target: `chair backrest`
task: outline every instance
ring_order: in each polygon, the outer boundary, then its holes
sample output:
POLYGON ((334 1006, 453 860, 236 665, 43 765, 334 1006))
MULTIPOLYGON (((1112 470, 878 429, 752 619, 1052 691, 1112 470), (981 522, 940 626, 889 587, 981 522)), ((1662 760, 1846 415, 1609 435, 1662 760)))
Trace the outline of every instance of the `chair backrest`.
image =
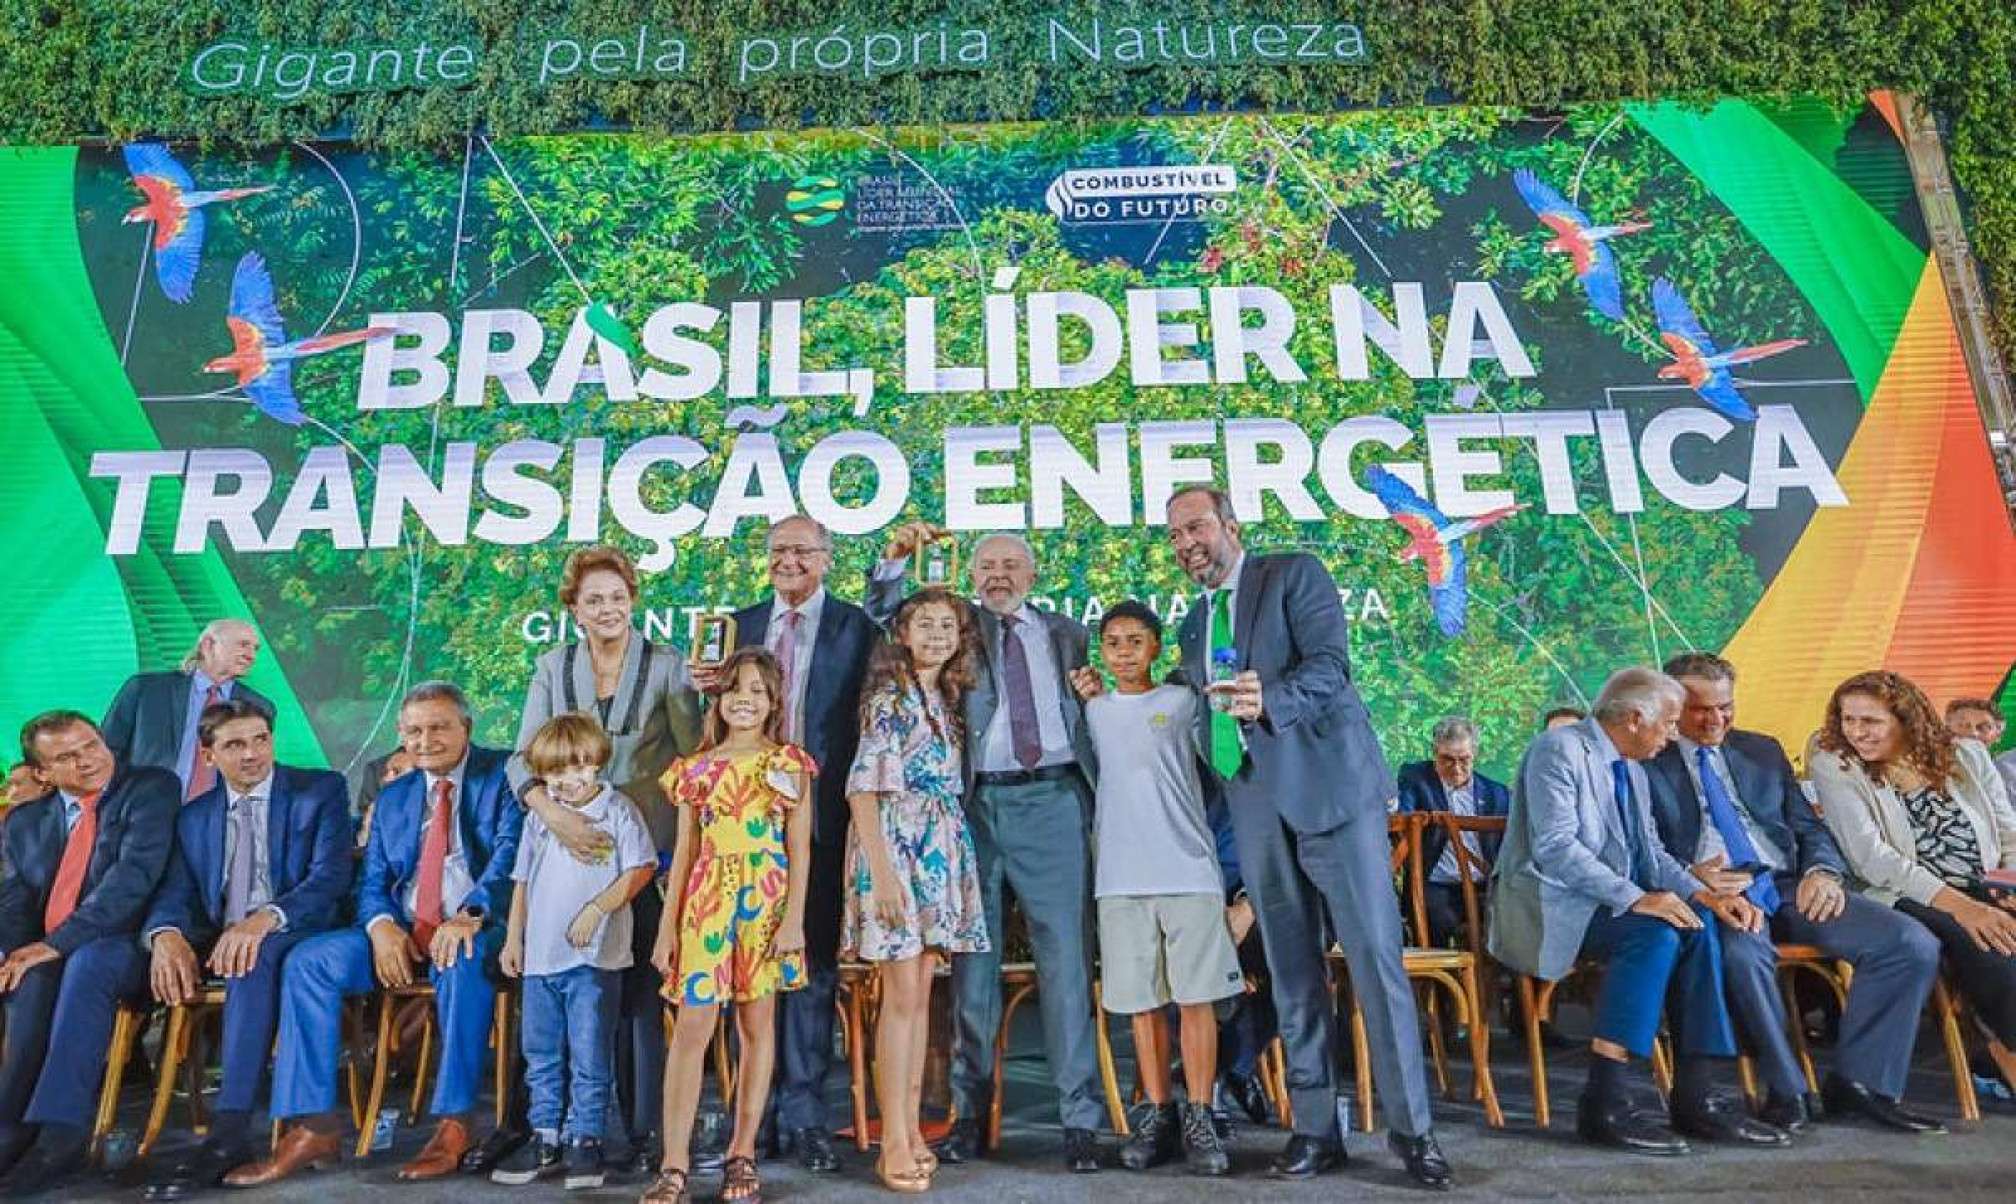
MULTIPOLYGON (((1467 834, 1491 835, 1502 839, 1508 823, 1504 817, 1459 815, 1446 812, 1425 812, 1420 816, 1427 824, 1441 828, 1457 863, 1459 885, 1465 922, 1463 938, 1470 953, 1481 955, 1483 942, 1482 912, 1477 878, 1488 878, 1492 867, 1473 850, 1463 837, 1467 834)), ((1425 902, 1422 917, 1425 932, 1425 902)), ((1417 865, 1419 856, 1417 837, 1417 865)))
POLYGON ((1395 879, 1396 889, 1402 894, 1401 905, 1406 938, 1414 945, 1426 946, 1429 942, 1420 836, 1429 813, 1410 812, 1388 815, 1388 832, 1391 845, 1389 868, 1395 879))

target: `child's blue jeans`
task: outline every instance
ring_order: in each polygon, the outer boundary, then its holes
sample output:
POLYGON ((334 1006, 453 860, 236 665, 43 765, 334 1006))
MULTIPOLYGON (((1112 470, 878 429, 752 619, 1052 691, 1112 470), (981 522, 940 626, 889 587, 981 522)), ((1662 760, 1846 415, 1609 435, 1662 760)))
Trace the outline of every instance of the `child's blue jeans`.
POLYGON ((533 1130, 559 1133, 563 1140, 601 1139, 612 1087, 611 1053, 618 973, 580 965, 555 974, 527 976, 523 979, 521 1037, 526 1062, 525 1081, 529 1096, 528 1121, 533 1130))

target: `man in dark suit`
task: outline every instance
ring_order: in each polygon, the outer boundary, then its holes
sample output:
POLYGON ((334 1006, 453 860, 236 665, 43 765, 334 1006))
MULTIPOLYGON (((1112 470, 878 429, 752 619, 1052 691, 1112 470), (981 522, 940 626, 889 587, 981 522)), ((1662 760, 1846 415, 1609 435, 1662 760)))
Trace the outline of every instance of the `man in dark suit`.
POLYGON ((50 796, 14 808, 0 834, 0 995, 4 1002, 4 1052, 0 1052, 0 1170, 8 1191, 31 1192, 59 1183, 85 1166, 89 1118, 62 1107, 66 1076, 44 1059, 49 1049, 61 1049, 61 1068, 74 1070, 76 1062, 102 1070, 109 1028, 88 1032, 95 1005, 126 962, 137 956, 137 931, 169 860, 181 791, 173 775, 163 770, 119 764, 88 716, 61 709, 34 717, 22 728, 21 747, 50 796))
MULTIPOLYGON (((1432 760, 1405 764, 1398 775, 1400 813, 1444 812, 1463 816, 1504 818, 1509 812, 1510 792, 1503 784, 1475 771, 1479 737, 1475 726, 1467 717, 1451 716, 1438 721, 1431 734, 1432 760)), ((1422 860, 1427 876, 1423 891, 1431 945, 1445 947, 1464 923, 1458 860, 1443 829, 1431 826, 1422 834, 1422 860)), ((1466 832, 1465 843, 1480 865, 1471 866, 1471 874, 1481 887, 1497 854, 1500 836, 1466 832)))
POLYGON ((438 1119, 433 1135, 418 1156, 398 1171, 400 1180, 429 1180, 455 1174, 471 1143, 468 1118, 480 1086, 497 983, 496 962, 508 918, 512 870, 523 814, 505 776, 506 753, 471 745, 472 718, 461 690, 438 680, 409 690, 400 708, 400 735, 418 768, 385 788, 378 800, 357 893, 358 925, 312 936, 292 951, 285 965, 271 1108, 274 1118, 295 1120, 269 1158, 229 1171, 224 1182, 233 1187, 260 1186, 338 1157, 344 1122, 336 1107, 343 999, 413 982, 415 962, 425 962, 434 995, 440 1066, 429 1112, 438 1119))
MULTIPOLYGON (((784 994, 778 1009, 778 1072, 772 1103, 781 1145, 794 1150, 802 1166, 815 1173, 835 1172, 841 1164, 832 1142, 825 1093, 832 1056, 848 811, 845 787, 860 735, 859 698, 868 657, 883 633, 862 609, 829 594, 824 583, 832 563, 832 537, 824 525, 800 514, 773 524, 766 539, 772 596, 734 613, 738 646, 763 646, 777 656, 785 679, 788 737, 807 751, 818 766, 813 843, 807 888, 806 952, 809 978, 802 989, 784 994)), ((695 671, 695 684, 710 692, 718 687, 710 672, 695 671)))
POLYGON ((1198 743, 1227 798, 1246 884, 1258 913, 1287 1058, 1296 1131, 1271 1169, 1277 1177, 1304 1178, 1343 1164, 1344 1154, 1336 1104, 1333 1017, 1326 983, 1324 919, 1343 949, 1367 1024, 1375 1078, 1391 1127, 1389 1143, 1416 1182, 1442 1190, 1453 1177, 1433 1135, 1413 992, 1401 962, 1402 928, 1388 867, 1385 805, 1396 789, 1350 675, 1347 626, 1335 583, 1317 559, 1305 554, 1248 555, 1228 496, 1214 489, 1192 487, 1174 494, 1167 507, 1169 537, 1179 565, 1205 591, 1181 627, 1179 680, 1212 696, 1213 706, 1199 709, 1198 743))
POLYGON ((196 645, 176 671, 137 673, 122 685, 104 719, 103 738, 120 765, 160 767, 176 774, 182 783, 184 800, 195 798, 214 786, 215 770, 200 757, 196 732, 201 712, 210 704, 242 698, 272 717, 274 704, 240 680, 252 668, 261 644, 250 623, 233 619, 218 619, 206 626, 196 645))
MULTIPOLYGON (((219 774, 219 785, 180 810, 175 851, 142 933, 151 958, 133 963, 118 993, 131 996, 149 988, 161 1004, 181 1004, 199 995, 207 974, 223 980, 226 990, 221 1032, 222 1077, 208 1135, 200 1145, 149 1182, 147 1199, 174 1201, 215 1186, 228 1170, 254 1157, 250 1121, 271 1053, 285 959, 303 939, 337 926, 350 885, 353 861, 343 779, 336 773, 275 765, 271 720, 243 698, 209 707, 199 721, 199 744, 219 774)), ((79 1090, 72 1103, 81 1119, 90 1105, 89 1090, 79 1090)))
MULTIPOLYGON (((963 1162, 980 1155, 980 1123, 991 1101, 996 1036, 1000 1026, 1004 887, 1011 890, 1028 924, 1037 972, 1046 1057, 1059 1098, 1067 1168, 1081 1174, 1099 1169, 1095 1131, 1106 1119, 1098 1074, 1091 966, 1092 891, 1090 825, 1095 762, 1073 673, 1088 666, 1089 633, 1081 623, 1027 602, 1038 572, 1032 549, 1018 535, 996 534, 983 537, 973 548, 970 578, 982 605, 971 611, 984 652, 975 665, 976 683, 964 696, 966 800, 992 949, 953 957, 955 1032, 952 1093, 959 1118, 937 1152, 945 1162, 963 1162)), ((907 559, 943 533, 925 524, 911 524, 896 530, 871 578, 865 608, 879 624, 889 621, 905 593, 907 559)))
POLYGON ((1769 736, 1734 728, 1736 670, 1720 656, 1695 652, 1672 658, 1664 669, 1686 689, 1676 741, 1647 764, 1652 804, 1662 843, 1688 862, 1697 878, 1748 898, 1758 914, 1754 925, 1720 925, 1725 987, 1730 1010, 1758 1062, 1769 1091, 1761 1118, 1792 1131, 1818 1117, 1787 1036, 1778 985, 1776 941, 1816 946, 1854 967, 1835 1063, 1821 1091, 1829 1118, 1854 1116, 1904 1132, 1944 1132, 1942 1123, 1900 1106, 1922 1007, 1938 971, 1940 946, 1926 929, 1903 914, 1845 890, 1846 864, 1824 823, 1807 802, 1781 745, 1769 736))

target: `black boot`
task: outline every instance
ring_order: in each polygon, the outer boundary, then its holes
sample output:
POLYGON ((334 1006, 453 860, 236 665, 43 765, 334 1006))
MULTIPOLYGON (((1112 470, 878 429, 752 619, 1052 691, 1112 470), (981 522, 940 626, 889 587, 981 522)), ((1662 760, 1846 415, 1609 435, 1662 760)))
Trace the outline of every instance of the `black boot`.
POLYGON ((1150 1102, 1137 1107, 1132 1120, 1132 1134, 1121 1150, 1120 1161, 1127 1170, 1145 1171, 1173 1160, 1183 1149, 1183 1122, 1176 1105, 1172 1103, 1157 1105, 1150 1102))
POLYGON ((1186 1164, 1192 1174, 1215 1177, 1226 1174, 1230 1168, 1230 1159, 1221 1142, 1210 1107, 1201 1103, 1186 1103, 1182 1109, 1182 1142, 1186 1164))

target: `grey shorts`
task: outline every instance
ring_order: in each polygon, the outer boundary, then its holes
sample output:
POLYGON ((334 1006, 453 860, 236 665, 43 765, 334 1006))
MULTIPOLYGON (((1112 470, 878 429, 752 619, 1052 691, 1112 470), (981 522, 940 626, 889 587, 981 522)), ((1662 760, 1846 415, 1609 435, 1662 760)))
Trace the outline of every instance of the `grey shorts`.
POLYGON ((1224 900, 1216 894, 1174 894, 1141 896, 1108 896, 1097 899, 1100 945, 1102 1002, 1106 1011, 1121 1015, 1148 1012, 1170 1003, 1191 1004, 1209 1003, 1241 994, 1244 982, 1226 920, 1224 900))

